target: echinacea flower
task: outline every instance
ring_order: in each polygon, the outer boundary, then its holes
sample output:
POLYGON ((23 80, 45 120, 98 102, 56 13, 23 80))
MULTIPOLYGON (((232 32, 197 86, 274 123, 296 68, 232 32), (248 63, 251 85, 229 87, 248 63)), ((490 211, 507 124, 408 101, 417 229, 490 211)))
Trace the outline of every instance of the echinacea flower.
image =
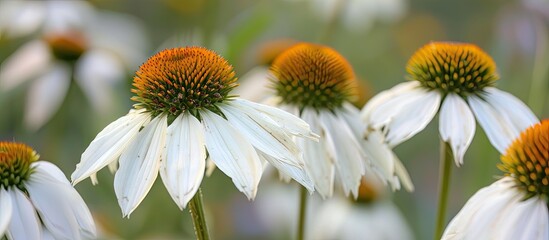
POLYGON ((152 186, 159 172, 168 192, 179 207, 184 208, 197 191, 202 180, 206 166, 207 157, 222 171, 232 179, 236 187, 250 199, 254 198, 265 162, 269 163, 312 191, 314 186, 303 169, 303 161, 300 156, 300 151, 292 140, 293 136, 316 138, 305 122, 290 114, 278 109, 251 102, 229 95, 230 91, 236 87, 236 79, 232 66, 224 59, 212 51, 199 47, 187 47, 164 50, 154 55, 139 68, 134 79, 132 92, 137 95, 131 99, 137 102, 127 115, 116 120, 99 133, 82 155, 81 160, 71 177, 74 184, 93 175, 105 166, 120 163, 114 179, 115 192, 124 216, 128 216, 138 206, 152 186))
POLYGON ((549 210, 547 205, 549 197, 549 120, 545 120, 526 129, 507 149, 501 157, 502 164, 498 167, 505 172, 505 177, 480 190, 471 197, 460 211, 447 226, 442 239, 446 240, 469 239, 531 240, 544 240, 549 239, 549 210))
MULTIPOLYGON (((407 69, 410 81, 396 86, 377 95, 366 104, 362 111, 363 120, 368 124, 369 129, 383 131, 383 135, 375 134, 380 141, 387 143, 388 147, 393 147, 412 137, 426 127, 426 126, 440 110, 439 129, 442 140, 450 144, 455 162, 458 166, 463 164, 463 157, 474 136, 475 130, 475 117, 485 132, 493 146, 501 152, 527 127, 539 121, 525 104, 515 97, 494 87, 497 77, 495 64, 492 58, 475 45, 463 43, 455 43, 435 42, 426 45, 417 51, 408 62, 407 69)), ((365 136, 370 137, 368 130, 365 136)))
MULTIPOLYGON (((356 96, 357 85, 355 76, 351 66, 339 53, 329 47, 307 43, 302 43, 294 46, 279 55, 274 61, 271 67, 272 87, 276 93, 275 105, 291 113, 298 115, 311 126, 312 131, 320 134, 320 143, 305 141, 298 139, 297 143, 304 152, 305 167, 314 182, 316 191, 323 197, 330 197, 333 193, 335 177, 337 175, 345 194, 357 196, 360 180, 366 169, 370 167, 370 159, 364 149, 362 137, 364 126, 359 119, 359 111, 350 103, 350 99, 356 96)), ((398 178, 391 176, 387 181, 398 184, 398 178)))
POLYGON ((71 84, 77 84, 89 101, 93 109, 99 113, 105 113, 112 109, 114 95, 111 90, 116 82, 124 79, 128 69, 133 68, 143 61, 144 56, 141 52, 146 44, 144 31, 135 19, 125 15, 98 11, 86 1, 4 1, 0 2, 0 34, 4 33, 7 39, 34 34, 19 48, 0 64, 0 92, 4 94, 30 81, 27 92, 23 121, 26 127, 31 130, 37 130, 49 121, 61 106, 71 84))
POLYGON ((78 193, 71 185, 59 168, 51 163, 43 161, 38 161, 39 155, 30 147, 22 143, 6 142, 0 142, 0 238, 6 237, 14 240, 41 239, 49 234, 56 239, 87 239, 95 237, 96 233, 93 219, 85 203, 78 193))

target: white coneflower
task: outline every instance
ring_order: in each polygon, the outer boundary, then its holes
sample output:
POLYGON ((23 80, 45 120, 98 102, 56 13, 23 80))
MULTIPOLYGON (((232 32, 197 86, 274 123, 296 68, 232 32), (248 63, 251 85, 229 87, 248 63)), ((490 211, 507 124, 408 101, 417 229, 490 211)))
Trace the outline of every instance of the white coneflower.
MULTIPOLYGON (((320 144, 314 142, 298 140, 297 143, 304 152, 305 168, 314 181, 317 192, 324 197, 329 197, 333 194, 335 175, 339 176, 342 188, 347 195, 351 193, 356 197, 361 177, 370 165, 368 153, 364 151, 362 136, 364 128, 359 119, 359 111, 350 102, 357 89, 355 76, 350 64, 338 53, 334 50, 325 46, 306 43, 302 43, 294 46, 279 55, 274 61, 271 68, 272 86, 277 96, 275 100, 277 106, 291 113, 298 114, 311 126, 311 130, 321 134, 320 144)), ((389 182, 399 185, 398 177, 390 176, 389 182)), ((407 186, 411 185, 406 177, 407 186)), ((379 158, 374 161, 384 161, 379 158)))
POLYGON ((512 140, 523 130, 538 120, 528 107, 515 97, 494 87, 495 82, 498 78, 494 61, 488 55, 475 45, 463 43, 455 43, 435 42, 426 45, 417 51, 408 62, 407 70, 411 81, 396 86, 377 95, 368 102, 362 111, 363 120, 368 124, 369 129, 381 131, 385 134, 378 136, 391 147, 398 145, 423 130, 436 114, 440 110, 439 129, 442 140, 450 144, 455 162, 458 166, 463 164, 463 157, 475 134, 475 117, 486 133, 491 143, 501 152, 505 149, 512 140))
POLYGON ((21 143, 7 142, 0 142, 0 238, 6 237, 14 240, 41 239, 48 234, 57 239, 86 239, 95 237, 96 233, 93 219, 85 203, 78 193, 71 185, 59 168, 49 162, 38 161, 39 155, 27 145, 21 143))
POLYGON ((4 94, 30 81, 24 112, 24 123, 30 130, 37 130, 49 121, 61 106, 71 84, 77 84, 90 102, 94 110, 100 113, 110 112, 114 97, 111 89, 115 82, 123 80, 126 76, 127 70, 133 68, 143 61, 145 56, 141 52, 145 47, 146 43, 144 31, 135 19, 125 15, 98 11, 85 1, 54 1, 0 1, 0 34, 4 33, 7 38, 33 34, 30 39, 3 61, 0 68, 0 92, 4 94))
POLYGON ((119 163, 119 168, 115 176, 115 191, 124 216, 128 216, 138 206, 152 186, 159 172, 168 192, 179 207, 183 209, 198 190, 204 174, 207 157, 213 161, 217 167, 232 179, 236 187, 250 199, 254 198, 265 161, 305 186, 308 190, 313 190, 313 185, 304 171, 299 148, 292 142, 292 136, 316 138, 305 122, 290 114, 278 109, 254 103, 228 95, 236 85, 235 74, 231 65, 224 58, 209 50, 198 46, 163 50, 152 57, 140 67, 135 76, 132 90, 136 95, 133 100, 138 102, 130 112, 109 125, 99 133, 82 155, 81 161, 72 175, 72 180, 74 184, 94 174, 106 165, 119 163))
POLYGON ((503 163, 498 167, 504 171, 506 176, 487 187, 480 190, 471 197, 462 209, 448 225, 442 238, 446 240, 457 239, 490 239, 513 240, 544 240, 549 239, 549 211, 547 206, 549 194, 549 120, 545 120, 540 123, 534 125, 524 131, 507 149, 501 157, 503 163))

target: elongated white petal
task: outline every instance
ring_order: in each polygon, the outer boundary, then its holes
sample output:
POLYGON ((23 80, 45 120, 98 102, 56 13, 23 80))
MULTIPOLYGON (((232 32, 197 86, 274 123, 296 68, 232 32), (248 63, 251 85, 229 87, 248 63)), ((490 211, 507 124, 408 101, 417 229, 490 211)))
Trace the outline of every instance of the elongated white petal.
POLYGON ((32 166, 35 171, 30 177, 26 187, 29 192, 30 198, 40 215, 42 220, 51 233, 56 239, 62 239, 95 238, 96 232, 94 221, 90 212, 82 198, 72 186, 58 167, 51 163, 43 161, 39 161, 32 164, 32 166))
POLYGON ((160 170, 160 174, 165 185, 172 198, 181 209, 185 208, 187 204, 195 194, 199 188, 204 175, 206 162, 206 153, 204 135, 204 131, 199 121, 193 116, 187 112, 178 116, 168 128, 167 133, 165 158, 162 162, 160 170))
POLYGON ((0 1, 0 31, 5 37, 12 38, 21 37, 36 31, 44 20, 45 14, 45 10, 42 6, 41 2, 13 1, 0 1))
POLYGON ((107 112, 112 107, 113 97, 112 87, 114 82, 122 80, 125 75, 125 69, 121 62, 110 52, 99 50, 92 50, 85 53, 77 62, 75 72, 75 79, 90 101, 92 106, 99 112, 107 112))
POLYGON ((379 107, 392 99, 398 96, 411 90, 419 87, 420 85, 418 81, 409 81, 407 82, 401 83, 397 85, 390 89, 381 92, 377 94, 372 98, 366 104, 361 111, 362 120, 369 124, 372 120, 372 113, 378 111, 379 107))
POLYGON ((297 138, 296 142, 303 151, 303 159, 304 159, 307 172, 314 182, 316 191, 324 198, 331 197, 333 193, 334 177, 335 173, 334 156, 328 151, 328 147, 325 130, 323 130, 319 121, 319 116, 314 110, 304 109, 302 116, 303 120, 310 124, 312 131, 319 133, 320 137, 319 142, 315 142, 305 139, 297 138))
POLYGON ((161 160, 165 151, 165 144, 167 128, 167 116, 163 115, 156 117, 139 132, 134 140, 129 145, 120 156, 119 165, 119 170, 115 173, 114 184, 115 192, 124 217, 130 215, 145 197, 152 186, 158 174, 160 166, 161 160))
POLYGON ((32 130, 37 130, 50 120, 52 116, 56 113, 64 100, 70 85, 71 70, 67 64, 63 63, 56 63, 43 74, 35 80, 30 87, 26 101, 24 121, 27 127, 32 130))
POLYGON ((343 109, 337 113, 345 120, 355 136, 356 139, 362 139, 366 130, 366 125, 360 118, 360 113, 358 109, 350 103, 347 102, 343 104, 343 109))
POLYGON ((239 104, 248 106, 257 110, 267 115, 270 119, 274 120, 277 124, 288 131, 292 134, 297 136, 310 138, 315 139, 318 137, 316 134, 311 131, 307 123, 298 117, 282 110, 272 107, 252 102, 242 99, 237 98, 232 101, 239 104))
POLYGON ((370 118, 369 127, 376 129, 383 129, 387 135, 386 140, 389 146, 393 147, 405 141, 424 129, 436 114, 440 104, 441 96, 439 92, 435 91, 429 91, 422 88, 415 88, 407 91, 403 91, 384 102, 380 104, 370 112, 370 118))
POLYGON ((8 227, 10 220, 12 216, 12 202, 11 197, 6 190, 2 187, 0 187, 0 209, 3 209, 0 213, 0 236, 4 236, 8 227))
POLYGON ((272 157, 259 151, 258 150, 258 154, 261 159, 269 163, 274 167, 279 170, 280 175, 279 175, 282 181, 288 182, 292 179, 304 186, 310 192, 314 191, 314 184, 312 180, 306 172, 304 164, 300 167, 288 164, 285 164, 279 160, 272 157))
POLYGON ((456 165, 460 167, 463 163, 463 157, 471 142, 474 136, 476 125, 474 117, 466 102, 459 96, 457 94, 451 93, 446 96, 440 111, 439 130, 442 140, 449 143, 452 149, 456 165))
POLYGON ((324 111, 320 111, 319 117, 320 117, 321 124, 325 130, 326 138, 326 143, 332 146, 327 149, 333 149, 334 151, 333 155, 335 158, 335 166, 342 183, 344 192, 348 196, 351 192, 355 198, 358 196, 358 188, 360 184, 361 178, 365 170, 363 163, 366 157, 358 141, 350 128, 344 120, 334 115, 330 112, 324 111))
POLYGON ((0 89, 4 92, 9 91, 32 78, 37 76, 47 70, 51 61, 51 53, 46 43, 39 41, 32 41, 27 43, 20 48, 8 58, 0 64, 0 89))
POLYGON ((500 216, 498 223, 499 226, 498 231, 494 231, 494 239, 503 239, 538 240, 548 239, 549 224, 548 220, 549 216, 547 206, 544 200, 536 196, 526 200, 517 202, 507 216, 500 216))
POLYGON ((8 239, 40 239, 41 233, 41 224, 39 219, 32 204, 20 189, 12 188, 7 191, 11 198, 12 208, 12 214, 8 228, 7 235, 8 239))
POLYGON ((539 121, 529 108, 517 98, 510 94, 494 88, 485 88, 486 94, 483 99, 475 96, 471 97, 469 103, 480 124, 485 131, 491 143, 502 153, 503 153, 512 141, 519 136, 522 131, 539 121))
POLYGON ((250 142, 242 136, 242 134, 224 119, 216 114, 208 110, 200 111, 202 118, 202 123, 204 127, 206 147, 211 160, 216 164, 216 166, 228 176, 231 177, 236 187, 250 199, 255 197, 257 190, 257 186, 261 177, 262 172, 262 168, 260 160, 256 152, 250 142))
POLYGON ((483 99, 477 96, 472 96, 468 97, 469 104, 482 128, 483 128, 491 143, 500 153, 504 153, 506 149, 513 140, 520 135, 523 130, 539 121, 528 108, 521 101, 509 94, 498 90, 494 88, 486 88, 487 95, 483 99))
POLYGON ((44 162, 40 162, 32 165, 35 167, 35 171, 31 176, 26 187, 29 192, 30 198, 32 202, 39 214, 44 224, 56 239, 81 239, 81 228, 91 236, 95 236, 95 229, 91 215, 85 204, 78 194, 67 181, 60 182, 55 175, 62 174, 62 172, 50 163, 44 162), (50 173, 53 169, 54 173, 50 173))
POLYGON ((400 189, 401 181, 407 191, 413 191, 414 187, 408 173, 398 158, 394 153, 390 147, 386 144, 385 139, 382 133, 378 131, 373 131, 368 133, 365 139, 366 143, 363 146, 368 157, 372 163, 371 168, 380 178, 385 184, 389 183, 394 191, 400 189))
POLYGON ((220 108, 231 125, 240 130, 242 134, 250 141, 255 148, 275 158, 285 162, 287 164, 298 165, 296 157, 300 154, 299 150, 289 135, 284 132, 282 128, 268 121, 258 112, 244 105, 233 104, 235 105, 226 105, 220 106, 220 108))
POLYGON ((93 15, 92 19, 87 19, 87 30, 90 36, 91 42, 92 45, 99 49, 104 49, 109 52, 113 53, 121 60, 123 64, 131 69, 138 67, 146 58, 142 49, 148 49, 148 36, 142 24, 140 24, 141 19, 136 18, 130 15, 116 13, 103 11, 96 11, 93 15), (119 30, 124 28, 124 31, 119 30))
POLYGON ((486 187, 480 190, 471 197, 460 211, 449 224, 443 235, 442 239, 475 239, 479 237, 482 239, 502 239, 506 240, 517 239, 545 239, 549 227, 548 222, 549 217, 545 201, 535 197, 524 201, 524 193, 517 189, 513 178, 509 177, 505 177, 486 187), (544 213, 539 219, 536 215, 537 211, 544 213), (534 223, 535 219, 540 221, 534 223))
POLYGON ((141 128, 150 121, 150 114, 146 113, 144 109, 136 111, 132 110, 125 116, 118 119, 103 129, 89 145, 82 155, 80 163, 76 165, 76 168, 71 177, 73 184, 77 184, 79 182, 95 173, 110 163, 115 162, 122 152, 135 137, 141 128))

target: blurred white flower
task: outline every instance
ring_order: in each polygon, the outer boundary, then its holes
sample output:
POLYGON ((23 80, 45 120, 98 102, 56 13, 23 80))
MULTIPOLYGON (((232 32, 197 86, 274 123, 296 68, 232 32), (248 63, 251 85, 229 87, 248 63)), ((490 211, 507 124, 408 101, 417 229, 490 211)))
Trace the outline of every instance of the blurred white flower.
POLYGON ((513 240, 544 240, 549 239, 549 210, 547 206, 549 194, 549 120, 545 120, 526 129, 502 154, 500 168, 506 176, 487 187, 480 190, 471 197, 460 211, 448 225, 441 239, 447 240, 458 239, 490 239, 513 240))
POLYGON ((36 130, 45 124, 59 109, 73 79, 80 87, 96 111, 106 114, 112 106, 113 98, 112 88, 114 83, 125 78, 127 70, 136 67, 144 58, 143 53, 146 49, 146 37, 137 20, 123 14, 99 11, 85 1, 57 1, 0 1, 0 37, 13 38, 33 34, 30 41, 25 43, 3 62, 0 69, 0 91, 4 93, 10 91, 26 82, 31 82, 27 94, 26 106, 24 112, 24 123, 30 130, 36 130))
MULTIPOLYGON (((397 206, 392 203, 386 194, 384 185, 376 177, 370 173, 363 180, 359 192, 359 197, 355 201, 338 195, 326 200, 314 196, 308 199, 311 211, 307 211, 307 220, 305 238, 317 240, 330 239, 361 239, 408 240, 414 238, 409 226, 397 206)), ((257 228, 263 230, 258 234, 281 237, 293 236, 297 222, 298 205, 296 200, 299 194, 297 189, 287 185, 272 183, 263 188, 252 205, 254 210, 257 214, 253 221, 257 228)), ((242 222, 242 226, 247 226, 246 222, 242 222)), ((241 219, 241 221, 251 221, 248 219, 241 219)), ((236 229, 242 231, 247 229, 236 229)))
POLYGON ((59 168, 49 162, 38 161, 39 157, 37 153, 29 147, 21 143, 5 142, 0 142, 0 239, 4 236, 8 239, 18 240, 35 239, 84 239, 95 238, 96 232, 92 216, 83 200, 77 192, 71 185, 59 168))
POLYGON ((300 150, 291 139, 295 136, 317 139, 316 135, 311 132, 307 123, 296 117, 281 110, 234 97, 228 94, 236 86, 233 68, 226 60, 212 51, 199 47, 187 47, 165 50, 155 55, 142 65, 135 75, 133 91, 136 95, 133 100, 138 102, 130 112, 109 125, 99 133, 82 155, 82 158, 71 177, 74 184, 88 177, 93 177, 97 171, 108 165, 112 166, 119 162, 120 166, 115 176, 115 191, 124 216, 128 216, 144 198, 152 186, 159 172, 166 188, 178 206, 183 209, 198 190, 204 174, 207 156, 222 171, 232 179, 236 187, 250 199, 255 197, 264 166, 267 162, 305 186, 310 191, 314 190, 313 183, 305 172, 300 150))
POLYGON ((308 2, 318 16, 325 21, 330 21, 334 16, 334 10, 338 10, 342 12, 339 15, 343 24, 347 29, 355 31, 362 31, 370 29, 374 24, 377 21, 391 22, 396 21, 403 17, 407 10, 407 0, 313 0, 308 2))
POLYGON ((381 92, 370 100, 364 107, 361 114, 368 127, 366 138, 374 137, 380 139, 391 148, 405 141, 424 129, 437 113, 442 102, 440 109, 439 129, 442 140, 450 144, 456 165, 462 165, 464 155, 473 138, 475 131, 475 117, 483 128, 493 146, 502 152, 520 132, 538 120, 528 107, 518 99, 510 94, 497 89, 493 86, 498 77, 495 71, 495 64, 491 58, 479 48, 471 44, 433 42, 426 45, 416 52, 409 61, 407 69, 411 81, 399 84, 391 89, 381 92), (381 136, 378 131, 384 132, 381 136))
MULTIPOLYGON (((406 190, 413 190, 412 184, 405 169, 402 165, 395 171, 394 163, 385 163, 385 158, 374 158, 369 151, 372 146, 366 146, 362 134, 366 127, 360 120, 359 110, 350 103, 358 88, 353 70, 348 62, 334 50, 325 46, 306 43, 301 43, 290 48, 278 56, 272 64, 270 73, 271 83, 271 88, 276 97, 271 97, 267 102, 291 113, 298 115, 310 125, 312 131, 320 133, 320 144, 307 141, 297 140, 296 142, 304 152, 305 167, 313 180, 317 191, 322 197, 332 197, 336 175, 346 195, 352 194, 356 197, 361 178, 367 169, 372 169, 379 173, 389 172, 392 174, 380 174, 384 181, 390 183, 395 189, 399 189, 402 180, 406 190)), ((257 86, 257 91, 262 90, 257 86)))

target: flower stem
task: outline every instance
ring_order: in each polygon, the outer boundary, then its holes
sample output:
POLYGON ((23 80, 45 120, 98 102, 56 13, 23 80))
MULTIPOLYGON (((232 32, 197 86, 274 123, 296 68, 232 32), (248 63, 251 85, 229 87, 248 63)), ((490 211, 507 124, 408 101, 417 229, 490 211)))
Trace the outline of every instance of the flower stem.
POLYGON ((305 229, 306 216, 307 200, 307 190, 304 186, 300 186, 300 194, 299 213, 297 239, 298 240, 302 240, 304 239, 305 229))
POLYGON ((208 240, 210 239, 203 207, 202 196, 200 187, 197 192, 191 200, 189 204, 189 211, 191 214, 195 231, 196 236, 198 240, 208 240))
POLYGON ((440 148, 440 160, 439 179, 438 200, 438 204, 436 224, 434 239, 436 240, 441 238, 444 229, 449 188, 449 186, 451 175, 451 167, 453 163, 453 158, 452 151, 448 143, 442 140, 441 139, 440 148))
MULTIPOLYGON (((535 55, 534 59, 532 79, 530 87, 529 97, 528 104, 534 113, 539 116, 542 115, 544 109, 547 97, 546 93, 549 79, 547 67, 549 66, 549 58, 546 56, 549 52, 547 48, 548 40, 549 36, 545 33, 544 29, 537 29, 536 34, 536 40, 535 55)), ((535 25, 539 28, 542 28, 537 25, 535 25)))

